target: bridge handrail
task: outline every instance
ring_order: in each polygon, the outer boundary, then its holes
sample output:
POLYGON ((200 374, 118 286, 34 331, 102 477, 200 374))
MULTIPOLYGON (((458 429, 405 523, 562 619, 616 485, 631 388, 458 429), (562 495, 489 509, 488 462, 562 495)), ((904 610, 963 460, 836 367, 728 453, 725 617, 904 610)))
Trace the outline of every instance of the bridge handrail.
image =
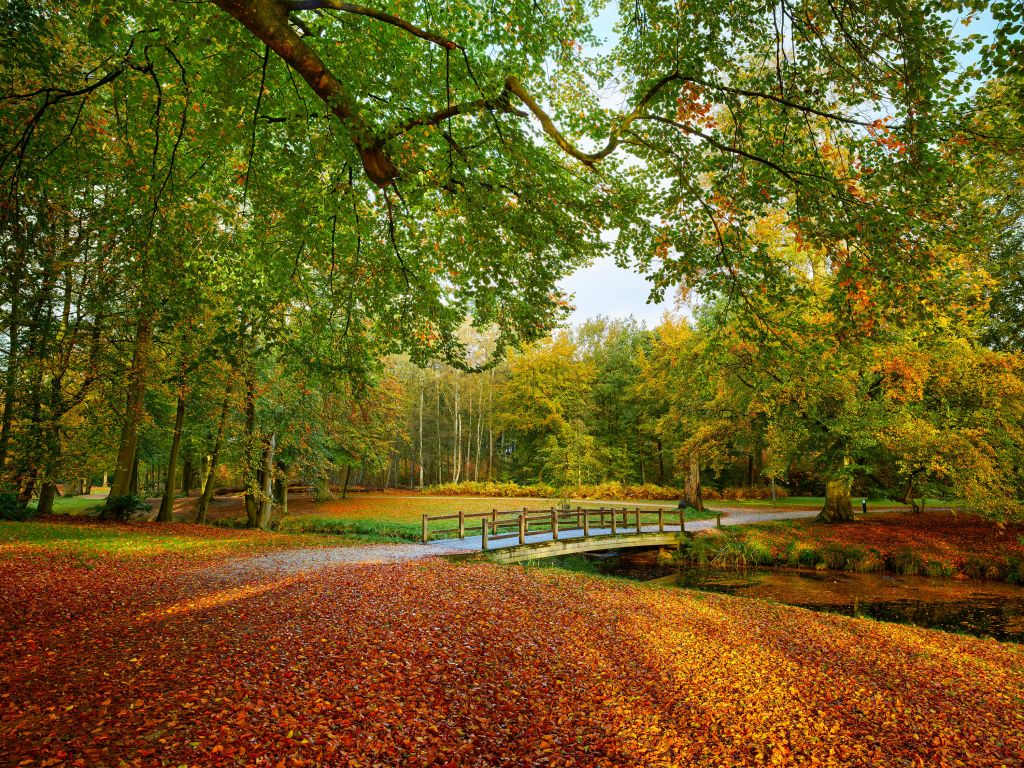
MULTIPOLYGON (((562 508, 552 506, 547 509, 528 509, 500 511, 494 508, 489 512, 462 512, 440 515, 422 514, 422 542, 427 544, 432 534, 456 534, 461 540, 466 538, 466 521, 479 519, 479 530, 481 538, 482 550, 486 551, 491 541, 508 539, 518 537, 520 545, 525 544, 527 536, 538 533, 550 532, 553 540, 558 540, 560 532, 583 531, 583 538, 589 538, 592 525, 602 529, 610 527, 612 535, 618 534, 621 520, 622 533, 643 533, 643 516, 656 517, 659 532, 664 532, 666 515, 675 511, 662 508, 655 510, 645 510, 638 507, 632 510, 627 507, 601 507, 594 509, 582 507, 562 508), (458 519, 458 527, 430 530, 430 522, 458 519), (513 531, 503 533, 502 528, 514 527, 513 531), (607 516, 610 525, 604 524, 607 516)), ((678 510, 680 531, 685 531, 685 510, 678 510)))

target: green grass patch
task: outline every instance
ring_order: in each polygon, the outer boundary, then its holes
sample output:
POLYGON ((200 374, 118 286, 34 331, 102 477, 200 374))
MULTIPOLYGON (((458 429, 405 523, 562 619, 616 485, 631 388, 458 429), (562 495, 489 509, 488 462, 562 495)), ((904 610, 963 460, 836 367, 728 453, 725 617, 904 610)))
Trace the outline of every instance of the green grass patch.
POLYGON ((264 532, 247 531, 234 534, 204 527, 150 523, 130 525, 108 524, 89 524, 77 525, 72 522, 0 522, 0 556, 34 551, 52 554, 66 554, 81 558, 91 558, 103 556, 138 557, 177 553, 198 556, 247 550, 296 546, 316 546, 328 543, 337 545, 342 542, 321 536, 305 536, 297 540, 264 532))
MULTIPOLYGON (((104 505, 104 499, 84 497, 59 497, 54 499, 53 504, 53 512, 59 514, 68 514, 72 515, 85 513, 99 510, 104 505)), ((34 503, 29 505, 30 509, 35 510, 37 505, 34 503)))

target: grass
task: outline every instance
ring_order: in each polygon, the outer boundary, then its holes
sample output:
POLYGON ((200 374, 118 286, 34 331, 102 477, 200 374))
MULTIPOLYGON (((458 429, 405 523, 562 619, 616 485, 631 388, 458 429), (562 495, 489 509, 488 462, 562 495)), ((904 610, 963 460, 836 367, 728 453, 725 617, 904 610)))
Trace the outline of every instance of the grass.
POLYGON ((170 554, 186 554, 191 557, 201 557, 253 550, 341 544, 336 537, 309 535, 295 537, 260 531, 230 531, 211 527, 186 524, 128 523, 103 523, 70 519, 58 522, 0 522, 0 557, 22 554, 68 555, 78 558, 96 558, 105 556, 139 558, 170 554))
MULTIPOLYGON (((102 506, 105 500, 101 499, 81 496, 76 497, 59 497, 54 499, 53 506, 53 512, 60 514, 78 514, 96 509, 102 506)), ((34 503, 29 508, 35 510, 36 506, 34 503)))

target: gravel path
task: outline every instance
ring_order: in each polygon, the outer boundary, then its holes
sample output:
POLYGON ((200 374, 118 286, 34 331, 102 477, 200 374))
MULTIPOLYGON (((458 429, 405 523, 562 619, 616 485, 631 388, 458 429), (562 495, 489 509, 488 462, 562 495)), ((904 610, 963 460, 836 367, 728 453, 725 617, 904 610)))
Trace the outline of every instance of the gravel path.
MULTIPOLYGON (((417 543, 393 544, 316 548, 301 548, 277 551, 269 554, 241 557, 210 569, 208 576, 229 581, 244 577, 274 575, 289 575, 341 565, 403 562, 441 554, 417 543)), ((451 552, 469 551, 464 546, 451 552)))

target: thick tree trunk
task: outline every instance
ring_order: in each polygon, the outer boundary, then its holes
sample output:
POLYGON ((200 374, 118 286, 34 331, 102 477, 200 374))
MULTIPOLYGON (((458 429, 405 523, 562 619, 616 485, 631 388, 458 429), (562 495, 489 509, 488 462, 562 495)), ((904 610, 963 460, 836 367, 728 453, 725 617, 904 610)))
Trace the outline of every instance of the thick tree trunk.
POLYGON ((144 311, 140 316, 136 330, 136 340, 129 380, 129 392, 124 421, 121 432, 116 463, 117 472, 108 498, 129 495, 137 495, 137 478, 133 494, 131 489, 132 479, 131 467, 133 459, 137 455, 138 427, 144 408, 144 399, 153 326, 152 314, 144 311))
POLYGON ((10 275, 10 299, 9 322, 7 330, 8 351, 4 387, 3 414, 0 420, 0 477, 2 477, 6 463, 16 402, 17 374, 19 367, 19 334, 22 322, 21 311, 21 283, 24 270, 24 262, 19 252, 10 275))
POLYGON ((130 463, 130 467, 124 472, 127 476, 127 495, 139 496, 139 463, 138 450, 137 446, 130 463))
POLYGON ((205 523, 207 519, 208 508, 212 498, 214 478, 225 429, 232 386, 229 384, 223 401, 213 448, 208 460, 208 466, 205 476, 205 481, 197 510, 196 523, 205 523))
POLYGON ((276 435, 272 433, 264 446, 262 460, 262 483, 257 528, 266 529, 269 525, 273 507, 273 496, 272 489, 274 470, 274 456, 276 444, 276 435))
POLYGON ((163 496, 159 513, 157 517, 157 522, 173 522, 173 508, 175 495, 177 467, 186 403, 184 394, 179 393, 177 400, 174 428, 163 496))
POLYGON ((853 520, 853 510, 851 500, 851 481, 848 477, 826 481, 826 494, 825 503, 816 520, 827 522, 848 522, 853 520))
POLYGON ((48 481, 43 483, 40 489, 37 507, 37 515, 48 515, 53 513, 53 503, 56 496, 56 484, 48 481))

